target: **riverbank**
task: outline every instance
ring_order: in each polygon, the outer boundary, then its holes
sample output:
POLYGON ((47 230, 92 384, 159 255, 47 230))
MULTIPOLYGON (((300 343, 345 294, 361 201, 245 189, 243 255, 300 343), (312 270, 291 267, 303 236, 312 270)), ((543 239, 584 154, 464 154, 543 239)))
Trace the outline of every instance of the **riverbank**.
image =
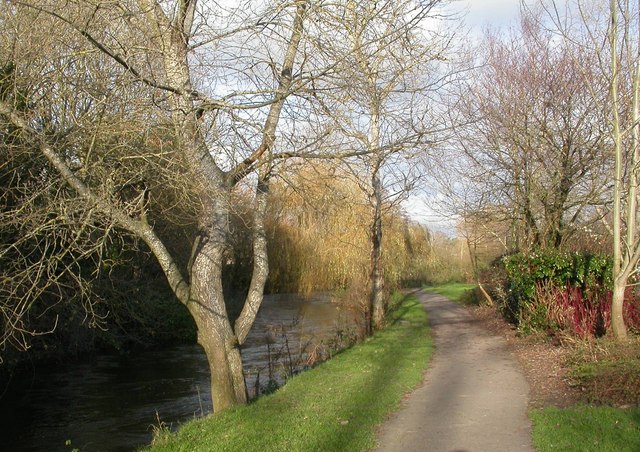
POLYGON ((340 353, 332 359, 291 379, 288 383, 274 394, 260 398, 250 405, 189 422, 181 426, 175 435, 159 426, 153 449, 157 451, 199 450, 216 451, 289 450, 293 451, 314 450, 367 450, 375 445, 375 429, 399 404, 403 396, 419 383, 432 351, 426 314, 421 304, 415 297, 407 295, 390 315, 388 327, 363 343, 340 353))

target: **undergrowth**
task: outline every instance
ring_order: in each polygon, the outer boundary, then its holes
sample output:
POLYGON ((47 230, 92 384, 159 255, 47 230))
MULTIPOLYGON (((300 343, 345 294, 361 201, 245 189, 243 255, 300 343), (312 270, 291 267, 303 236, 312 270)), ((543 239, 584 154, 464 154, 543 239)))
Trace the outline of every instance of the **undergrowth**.
POLYGON ((573 384, 579 386, 586 402, 591 403, 618 406, 640 406, 640 337, 633 337, 628 343, 620 343, 609 338, 586 341, 577 341, 573 347, 573 354, 570 362, 572 369, 570 376, 573 384))

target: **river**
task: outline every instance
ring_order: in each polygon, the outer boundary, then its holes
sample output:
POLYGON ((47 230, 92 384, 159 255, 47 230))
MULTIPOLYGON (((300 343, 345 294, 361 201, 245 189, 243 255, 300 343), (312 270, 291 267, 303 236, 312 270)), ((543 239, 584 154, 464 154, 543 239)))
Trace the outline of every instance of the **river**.
MULTIPOLYGON (((15 451, 70 451, 75 448, 81 451, 130 451, 151 441, 154 427, 163 424, 174 430, 181 422, 209 413, 211 406, 210 380, 206 358, 198 345, 182 345, 160 350, 146 351, 128 355, 98 355, 87 361, 51 370, 35 369, 23 384, 28 389, 18 394, 5 395, 0 398, 0 413, 1 449, 15 451)), ((242 352, 250 395, 254 393, 256 374, 260 371, 260 383, 265 384, 269 376, 269 363, 272 363, 272 376, 280 382, 288 368, 289 358, 303 363, 318 344, 326 345, 338 337, 354 332, 353 316, 332 302, 330 294, 321 294, 308 298, 291 295, 271 295, 266 297, 242 352), (280 355, 279 365, 273 365, 276 355, 280 355)))

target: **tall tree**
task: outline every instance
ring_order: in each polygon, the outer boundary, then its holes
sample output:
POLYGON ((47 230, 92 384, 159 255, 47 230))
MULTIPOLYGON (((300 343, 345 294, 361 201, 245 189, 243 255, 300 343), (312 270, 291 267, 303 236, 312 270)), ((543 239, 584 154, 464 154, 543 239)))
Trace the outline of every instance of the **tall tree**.
POLYGON ((640 259, 640 233, 638 226, 640 219, 640 209, 638 185, 640 181, 640 20, 640 2, 634 5, 628 0, 621 3, 611 0, 609 5, 610 25, 608 36, 610 59, 609 77, 610 89, 611 134, 615 159, 613 202, 613 278, 614 282, 611 317, 612 329, 617 339, 626 340, 628 334, 623 314, 624 310, 625 292, 631 276, 638 273, 638 263, 640 259))
MULTIPOLYGON (((53 1, 41 2, 11 2, 3 12, 2 25, 13 40, 13 56, 3 55, 4 60, 15 61, 14 73, 25 86, 30 81, 20 77, 29 72, 29 51, 22 55, 17 49, 32 50, 17 31, 19 20, 29 17, 32 27, 58 27, 64 33, 53 33, 50 50, 62 50, 39 55, 42 72, 34 75, 43 88, 32 85, 27 102, 37 107, 28 114, 18 108, 15 95, 0 98, 0 117, 29 148, 31 153, 46 158, 49 171, 56 171, 64 183, 76 193, 76 210, 99 213, 109 227, 120 228, 143 242, 155 256, 178 300, 186 306, 198 327, 198 339, 210 363, 214 409, 221 410, 247 401, 240 351, 259 308, 268 270, 263 220, 272 156, 281 112, 294 86, 295 62, 303 31, 307 0, 299 0, 286 4, 253 6, 250 2, 236 9, 194 0, 163 2, 145 0, 113 2, 53 1), (158 155, 157 143, 153 148, 143 135, 150 129, 139 131, 136 140, 111 134, 99 146, 83 137, 102 136, 111 116, 101 113, 119 109, 125 114, 142 109, 140 116, 150 122, 169 124, 166 154, 193 201, 194 224, 189 261, 182 264, 172 250, 172 245, 159 234, 152 219, 163 211, 153 211, 146 179, 127 184, 112 181, 111 173, 119 174, 130 158, 143 165, 158 155), (234 323, 227 313, 222 285, 228 230, 231 189, 260 165, 256 189, 253 250, 254 270, 244 308, 234 323), (84 105, 72 105, 70 92, 63 99, 59 93, 71 85, 87 100, 84 105), (38 107, 56 96, 59 103, 48 110, 38 107), (225 90, 225 82, 235 85, 227 95, 215 95, 225 90), (215 67, 210 66, 212 54, 220 63, 215 67), (82 39, 66 39, 69 33, 82 39), (280 54, 279 63, 270 53, 280 54), (262 69, 253 73, 246 66, 262 69), (268 45, 259 44, 264 37, 268 45)), ((152 181, 158 175, 150 170, 144 174, 152 181)))
POLYGON ((369 332, 382 326, 386 310, 383 286, 383 223, 384 211, 394 205, 416 182, 419 176, 410 162, 411 158, 438 139, 443 126, 437 119, 435 94, 448 80, 442 65, 451 43, 451 35, 436 28, 429 28, 428 19, 438 19, 445 0, 421 2, 406 0, 395 2, 364 2, 345 0, 343 14, 327 14, 326 27, 332 31, 323 38, 325 42, 331 38, 332 43, 323 46, 330 59, 337 61, 337 74, 330 79, 330 84, 340 89, 324 90, 324 85, 318 85, 318 98, 335 125, 335 135, 340 135, 342 144, 359 156, 351 160, 350 165, 369 201, 370 215, 368 219, 370 240, 369 303, 366 315, 369 332))
MULTIPOLYGON (((607 160, 603 158, 607 136, 600 111, 592 108, 592 93, 584 83, 585 69, 595 79, 595 68, 584 68, 574 60, 570 46, 554 38, 540 19, 540 13, 523 10, 518 27, 505 37, 487 32, 482 43, 481 59, 454 106, 461 118, 456 141, 464 157, 459 164, 459 171, 476 189, 475 199, 468 199, 473 204, 480 202, 512 224, 511 248, 523 250, 540 247, 558 248, 567 243, 575 232, 597 217, 595 210, 604 203, 603 197, 607 190, 606 181, 607 160)), ((583 52, 581 59, 590 59, 589 53, 583 52)))

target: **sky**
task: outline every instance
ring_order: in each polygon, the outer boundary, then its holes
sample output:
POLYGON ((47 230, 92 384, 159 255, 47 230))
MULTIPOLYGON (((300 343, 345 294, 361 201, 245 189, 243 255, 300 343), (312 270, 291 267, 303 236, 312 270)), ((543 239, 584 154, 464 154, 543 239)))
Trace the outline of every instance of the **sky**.
MULTIPOLYGON (((516 22, 519 14, 520 0, 458 0, 453 2, 452 9, 457 12, 463 12, 465 16, 464 20, 467 26, 471 28, 471 34, 480 37, 482 30, 488 26, 492 28, 505 28, 516 22)), ((455 235, 455 220, 437 213, 430 206, 434 204, 434 199, 417 193, 408 198, 404 203, 405 210, 413 220, 427 225, 430 229, 451 235, 455 235)))
POLYGON ((484 26, 489 25, 493 27, 502 27, 517 19, 519 10, 520 0, 460 0, 458 8, 462 8, 466 5, 468 12, 466 17, 466 21, 468 25, 481 30, 484 26))

